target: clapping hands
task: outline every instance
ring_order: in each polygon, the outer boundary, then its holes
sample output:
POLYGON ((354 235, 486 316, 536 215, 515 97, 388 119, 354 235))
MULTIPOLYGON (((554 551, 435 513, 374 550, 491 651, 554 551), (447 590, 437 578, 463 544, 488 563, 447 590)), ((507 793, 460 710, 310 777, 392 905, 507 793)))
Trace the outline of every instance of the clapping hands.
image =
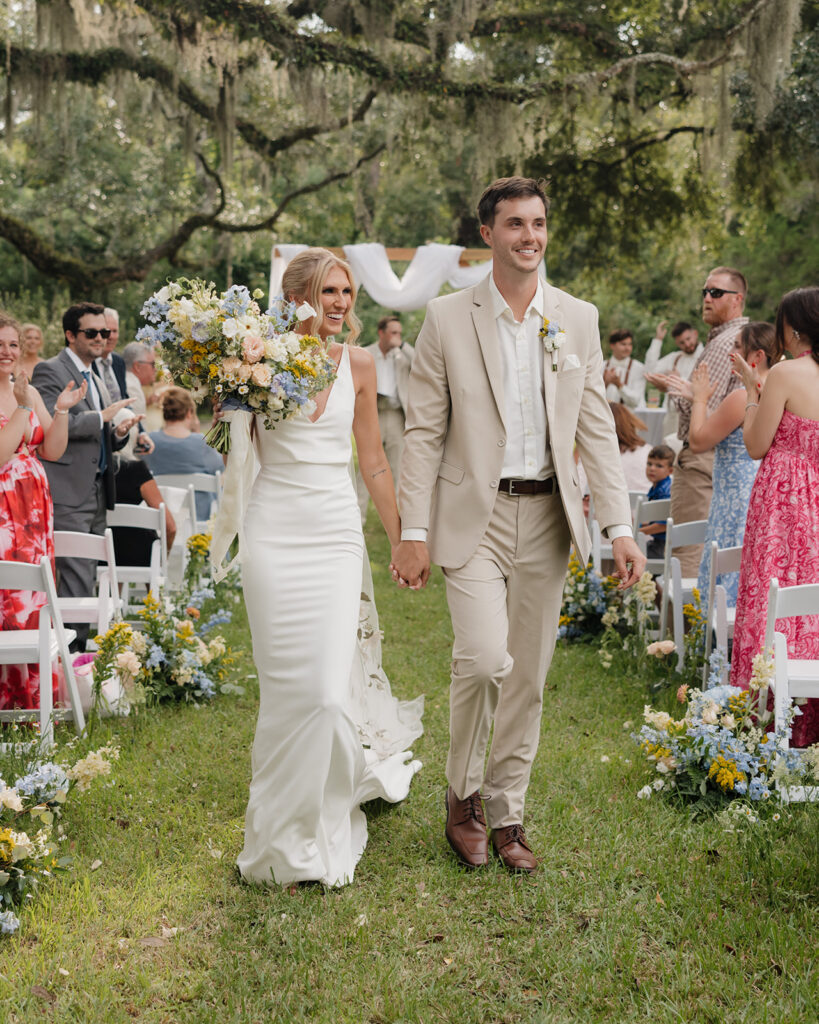
POLYGON ((741 354, 737 351, 733 351, 730 356, 732 363, 732 374, 739 377, 749 396, 758 395, 762 387, 762 380, 758 371, 755 363, 748 364, 741 354))

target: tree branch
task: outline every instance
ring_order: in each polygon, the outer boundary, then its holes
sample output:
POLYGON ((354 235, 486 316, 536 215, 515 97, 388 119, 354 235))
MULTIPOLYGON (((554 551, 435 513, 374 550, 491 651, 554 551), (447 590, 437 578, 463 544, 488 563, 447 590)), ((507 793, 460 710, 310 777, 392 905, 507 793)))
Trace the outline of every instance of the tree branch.
MULTIPOLYGON (((229 27, 241 40, 260 40, 287 60, 301 66, 330 65, 358 72, 391 90, 478 99, 493 99, 516 103, 602 84, 634 67, 647 66, 666 66, 683 78, 718 67, 732 59, 732 42, 760 11, 778 0, 756 0, 724 35, 726 45, 718 55, 707 60, 688 61, 667 53, 644 53, 625 57, 606 68, 572 75, 562 81, 555 80, 516 85, 496 79, 469 81, 446 77, 438 65, 395 59, 383 60, 367 48, 351 44, 334 33, 305 33, 294 20, 275 7, 246 0, 197 0, 198 12, 223 27, 229 27)), ((168 0, 161 7, 180 16, 191 17, 191 5, 180 0, 168 0)), ((139 5, 148 11, 157 11, 157 5, 151 0, 143 0, 139 5)))
POLYGON ((373 150, 359 158, 352 168, 344 171, 334 172, 317 182, 298 187, 285 195, 279 202, 273 213, 268 217, 255 223, 238 225, 218 221, 214 221, 211 226, 217 230, 229 233, 246 233, 272 229, 279 218, 292 201, 301 196, 314 193, 335 182, 348 178, 365 163, 373 159, 387 147, 382 143, 373 150))
MULTIPOLYGON (((129 70, 141 79, 153 81, 204 120, 216 124, 216 108, 173 70, 152 56, 136 56, 115 46, 86 53, 74 52, 58 53, 7 45, 9 40, 0 37, 0 50, 9 58, 0 69, 9 66, 12 74, 25 72, 27 77, 37 74, 48 83, 62 79, 94 87, 115 71, 129 70)), ((375 88, 369 90, 350 116, 346 115, 327 123, 300 126, 274 138, 265 134, 255 123, 241 118, 235 119, 236 131, 250 148, 269 161, 299 142, 311 140, 322 134, 342 129, 352 122, 361 122, 378 94, 375 88)))

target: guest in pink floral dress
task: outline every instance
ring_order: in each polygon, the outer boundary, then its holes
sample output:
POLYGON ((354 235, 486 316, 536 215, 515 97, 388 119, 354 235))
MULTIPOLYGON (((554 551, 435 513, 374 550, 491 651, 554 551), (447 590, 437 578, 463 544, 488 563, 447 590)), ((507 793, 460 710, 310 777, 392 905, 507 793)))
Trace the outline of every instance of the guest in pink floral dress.
MULTIPOLYGON (((761 650, 764 639, 770 579, 777 578, 782 587, 819 582, 819 287, 796 289, 782 298, 776 319, 777 355, 787 352, 794 358, 774 364, 760 394, 757 369, 735 354, 734 370, 746 388, 747 398, 743 435, 750 457, 762 460, 750 498, 739 584, 730 682, 747 689, 753 656, 761 650)), ((777 620, 776 629, 787 637, 789 656, 799 659, 819 659, 819 615, 777 620)), ((819 742, 819 700, 811 700, 801 708, 802 714, 793 721, 792 746, 805 746, 819 742)))
MULTIPOLYGON (((86 385, 74 391, 71 383, 56 400, 54 420, 48 413, 39 395, 19 368, 20 346, 20 327, 12 317, 0 310, 0 560, 36 563, 45 555, 54 562, 52 502, 47 480, 37 452, 47 459, 58 459, 64 454, 68 438, 68 410, 84 396, 86 385)), ((39 706, 39 668, 35 665, 24 666, 2 665, 0 669, 0 709, 18 706, 32 708, 39 706)), ((0 591, 0 630, 37 628, 39 610, 45 602, 45 594, 25 591, 0 591)))

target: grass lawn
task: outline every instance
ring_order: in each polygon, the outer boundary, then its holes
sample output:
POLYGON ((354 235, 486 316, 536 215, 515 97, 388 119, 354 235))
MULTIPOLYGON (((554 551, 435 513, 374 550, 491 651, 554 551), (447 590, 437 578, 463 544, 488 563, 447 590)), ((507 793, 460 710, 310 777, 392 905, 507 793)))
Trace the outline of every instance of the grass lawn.
MULTIPOLYGON (((425 734, 414 749, 425 765, 404 805, 369 807, 369 843, 352 885, 342 889, 261 890, 239 883, 233 863, 240 848, 257 700, 253 681, 244 697, 222 697, 208 708, 166 708, 116 726, 122 751, 112 785, 98 780, 87 795, 70 800, 63 819, 76 865, 21 911, 21 932, 0 942, 0 1022, 320 1022, 490 1024, 588 1022, 810 1022, 819 1021, 819 812, 816 806, 784 815, 777 835, 748 852, 713 819, 691 821, 684 809, 659 799, 638 800, 635 793, 649 779, 623 722, 639 720, 647 695, 642 681, 605 675, 592 648, 581 645, 557 650, 546 695, 540 749, 529 793, 526 828, 544 867, 532 878, 508 876, 498 865, 470 874, 457 866, 442 835, 450 632, 440 572, 422 594, 399 593, 387 582, 387 548, 379 530, 369 535, 385 647, 385 665, 396 692, 405 697, 426 693, 425 734)), ((227 634, 254 673, 242 606, 227 634)))

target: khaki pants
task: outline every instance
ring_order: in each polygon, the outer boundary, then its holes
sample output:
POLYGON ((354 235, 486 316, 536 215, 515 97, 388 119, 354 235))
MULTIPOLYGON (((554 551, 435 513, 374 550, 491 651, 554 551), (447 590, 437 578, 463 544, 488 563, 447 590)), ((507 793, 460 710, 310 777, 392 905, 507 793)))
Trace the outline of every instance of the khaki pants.
MULTIPOLYGON (((711 503, 714 454, 713 450, 695 455, 685 446, 678 455, 672 478, 671 501, 671 516, 675 524, 691 522, 708 518, 711 503)), ((698 575, 703 549, 701 545, 688 545, 674 549, 674 555, 679 558, 683 577, 694 577, 698 575)))
POLYGON ((512 497, 499 492, 487 531, 473 557, 461 568, 444 570, 454 636, 450 700, 450 747, 445 774, 459 799, 482 788, 488 824, 493 828, 523 822, 525 796, 539 740, 543 687, 555 645, 563 586, 568 565, 570 534, 559 494, 512 497), (485 772, 484 763, 491 726, 495 725, 485 772))
MULTIPOLYGON (((393 478, 394 485, 397 490, 400 461, 404 443, 403 438, 405 422, 405 417, 403 411, 399 409, 379 409, 378 414, 382 443, 393 478)), ((356 487, 359 506, 363 523, 366 518, 369 501, 369 494, 359 469, 356 478, 356 487)))

